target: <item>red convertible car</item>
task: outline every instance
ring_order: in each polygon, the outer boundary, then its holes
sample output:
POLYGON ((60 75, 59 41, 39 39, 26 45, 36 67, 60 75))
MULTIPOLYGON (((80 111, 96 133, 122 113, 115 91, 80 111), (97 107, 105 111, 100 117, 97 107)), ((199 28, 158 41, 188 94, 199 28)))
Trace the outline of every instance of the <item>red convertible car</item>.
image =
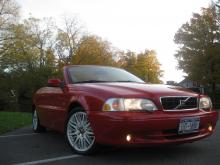
POLYGON ((170 144, 178 144, 195 141, 209 136, 213 133, 218 117, 218 113, 212 109, 212 103, 208 96, 197 94, 183 88, 163 85, 154 85, 146 83, 137 77, 126 71, 118 68, 99 66, 75 65, 77 66, 66 66, 63 70, 63 81, 56 79, 48 79, 48 86, 40 89, 36 92, 33 101, 33 128, 34 132, 39 132, 48 128, 65 133, 67 140, 74 151, 81 154, 87 154, 94 150, 97 144, 124 145, 128 146, 137 145, 144 146, 170 144))

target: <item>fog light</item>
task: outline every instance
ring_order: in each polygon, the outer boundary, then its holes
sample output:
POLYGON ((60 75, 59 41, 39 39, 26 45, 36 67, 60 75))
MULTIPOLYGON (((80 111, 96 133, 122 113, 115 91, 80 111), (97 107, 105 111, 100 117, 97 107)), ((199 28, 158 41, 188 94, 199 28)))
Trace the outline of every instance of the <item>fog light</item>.
POLYGON ((131 140, 131 135, 129 133, 126 137, 126 139, 129 143, 131 140))
POLYGON ((209 125, 208 127, 208 131, 212 132, 213 128, 212 125, 209 125))

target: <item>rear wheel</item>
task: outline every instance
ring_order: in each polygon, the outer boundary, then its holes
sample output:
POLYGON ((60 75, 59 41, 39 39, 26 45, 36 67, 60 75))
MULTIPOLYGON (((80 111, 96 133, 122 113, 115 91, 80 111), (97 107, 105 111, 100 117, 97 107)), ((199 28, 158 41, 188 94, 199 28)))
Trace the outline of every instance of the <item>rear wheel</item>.
POLYGON ((32 128, 35 133, 43 132, 47 129, 41 125, 39 119, 36 109, 33 111, 32 122, 32 128))
POLYGON ((71 148, 76 152, 80 154, 88 154, 94 151, 96 145, 95 142, 95 135, 91 127, 90 123, 88 119, 88 116, 86 112, 84 112, 82 108, 77 108, 70 112, 68 120, 66 126, 66 133, 67 139, 69 143, 71 148))

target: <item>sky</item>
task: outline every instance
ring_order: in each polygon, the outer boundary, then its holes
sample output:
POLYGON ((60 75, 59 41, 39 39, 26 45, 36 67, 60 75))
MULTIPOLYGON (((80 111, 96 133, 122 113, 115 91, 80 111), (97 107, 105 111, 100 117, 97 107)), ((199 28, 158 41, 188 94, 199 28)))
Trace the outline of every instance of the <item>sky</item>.
POLYGON ((173 41, 174 35, 184 22, 185 23, 190 20, 193 12, 200 12, 201 7, 206 7, 210 4, 210 0, 142 0, 17 0, 21 7, 21 18, 28 18, 30 15, 38 18, 53 17, 59 26, 61 22, 62 15, 75 16, 79 18, 80 22, 86 29, 88 33, 95 34, 112 43, 113 46, 125 51, 128 50, 134 51, 138 53, 143 51, 146 49, 154 49, 157 53, 157 57, 161 65, 161 69, 164 70, 164 75, 162 79, 165 82, 171 80, 179 82, 183 79, 185 74, 180 70, 176 69, 178 64, 175 59, 174 55, 178 47, 173 41))

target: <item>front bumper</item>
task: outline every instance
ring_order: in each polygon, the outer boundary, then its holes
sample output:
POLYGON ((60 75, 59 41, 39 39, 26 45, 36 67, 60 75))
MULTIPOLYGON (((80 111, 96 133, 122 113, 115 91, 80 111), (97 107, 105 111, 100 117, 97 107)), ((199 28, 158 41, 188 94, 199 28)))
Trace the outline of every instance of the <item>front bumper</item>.
POLYGON ((94 132, 98 143, 114 145, 151 145, 174 144, 178 144, 182 143, 191 142, 204 138, 211 135, 214 131, 215 126, 218 119, 218 112, 215 111, 207 112, 200 110, 195 111, 175 112, 171 112, 157 111, 153 113, 143 112, 109 112, 91 111, 89 114, 89 119, 94 132), (187 134, 178 135, 178 131, 180 119, 187 117, 200 117, 200 126, 198 132, 187 134), (129 142, 125 139, 128 134, 132 137, 129 142), (207 127, 212 124, 213 131, 209 131, 207 127))

